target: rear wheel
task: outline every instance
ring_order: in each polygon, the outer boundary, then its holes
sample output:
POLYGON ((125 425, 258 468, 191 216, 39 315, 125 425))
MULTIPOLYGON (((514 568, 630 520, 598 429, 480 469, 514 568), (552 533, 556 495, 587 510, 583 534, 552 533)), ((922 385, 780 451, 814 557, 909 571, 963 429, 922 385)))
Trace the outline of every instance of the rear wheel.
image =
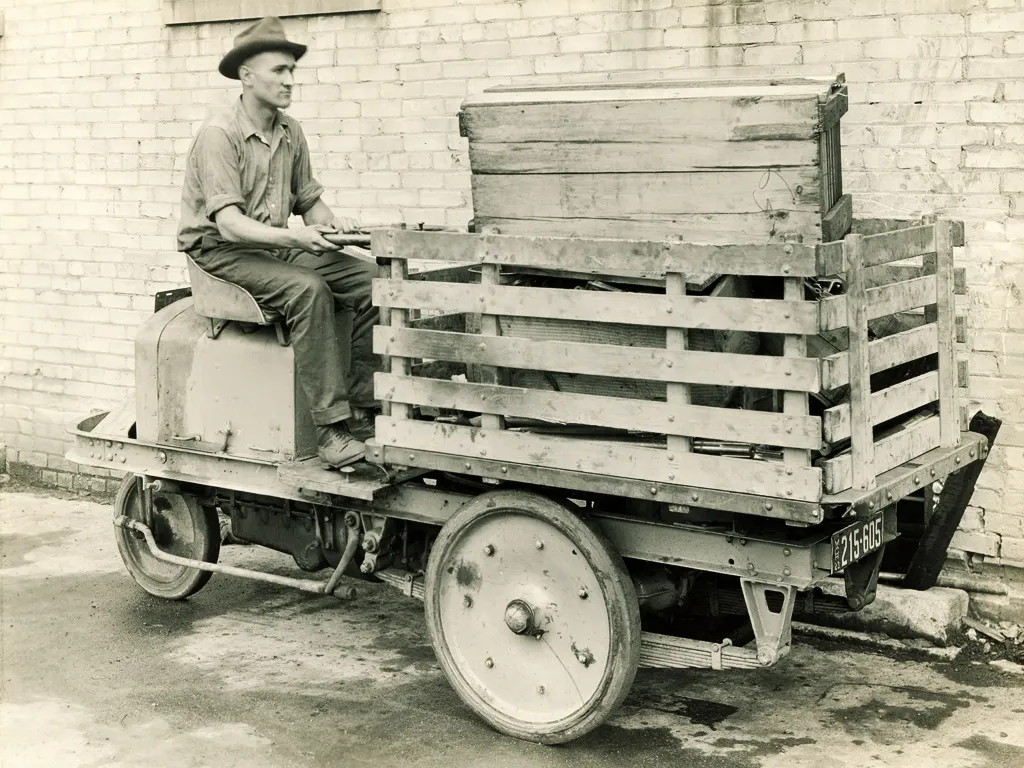
POLYGON ((515 737, 548 744, 570 741, 596 728, 616 709, 630 689, 638 666, 641 638, 639 608, 634 588, 620 556, 570 508, 538 494, 521 491, 494 491, 472 499, 445 524, 432 547, 425 586, 426 617, 434 649, 447 678, 462 700, 495 729, 515 737))
MULTIPOLYGON (((202 507, 192 495, 154 491, 151 529, 158 548, 165 552, 182 557, 213 563, 218 561, 221 539, 219 522, 215 508, 202 507)), ((153 556, 142 533, 115 526, 115 536, 120 554, 127 569, 137 584, 150 594, 164 599, 179 600, 194 594, 208 582, 211 576, 210 572, 164 562, 153 556)), ((123 481, 115 501, 115 517, 122 515, 142 523, 145 519, 136 476, 128 475, 123 481)))

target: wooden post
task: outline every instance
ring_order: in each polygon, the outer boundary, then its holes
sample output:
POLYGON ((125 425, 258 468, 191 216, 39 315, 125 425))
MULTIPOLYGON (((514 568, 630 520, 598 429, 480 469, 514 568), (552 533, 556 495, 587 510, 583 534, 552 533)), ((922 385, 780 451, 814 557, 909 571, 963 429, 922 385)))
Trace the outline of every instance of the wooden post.
MULTIPOLYGON (((499 286, 501 282, 500 267, 496 264, 483 263, 481 270, 481 286, 499 286)), ((480 323, 480 333, 481 337, 501 335, 498 315, 481 314, 480 323)), ((503 384, 505 379, 502 369, 491 366, 481 366, 479 372, 481 383, 496 384, 503 384)), ((481 426, 490 429, 504 429, 504 417, 499 414, 481 414, 481 426)), ((483 245, 486 253, 491 246, 485 241, 483 245)))
POLYGON ((867 309, 867 300, 863 259, 863 241, 861 235, 848 235, 844 242, 847 267, 846 301, 847 305, 847 322, 849 334, 849 379, 851 414, 851 453, 853 486, 862 489, 873 488, 875 483, 874 466, 874 449, 870 381, 867 309))
MULTIPOLYGON (((669 405, 687 405, 691 403, 690 385, 683 383, 668 383, 666 393, 669 405)), ((687 347, 687 331, 683 328, 666 328, 666 349, 670 351, 684 351, 687 347)), ((686 279, 683 273, 666 273, 666 296, 686 296, 686 279)), ((669 434, 667 440, 667 446, 669 453, 689 453, 692 449, 691 437, 669 434)))
MULTIPOLYGON (((794 391, 784 391, 782 407, 783 414, 795 416, 808 416, 808 401, 806 392, 794 391)), ((783 342, 783 353, 785 357, 798 357, 803 358, 807 356, 807 341, 805 335, 785 335, 783 342)), ((783 456, 786 468, 805 467, 810 466, 811 460, 810 451, 798 448, 785 448, 783 456)), ((789 301, 804 301, 804 278, 784 278, 784 300, 789 301)), ((786 492, 792 494, 791 489, 786 492)))
POLYGON ((937 283, 937 301, 935 309, 938 338, 940 445, 944 447, 953 447, 960 443, 959 407, 957 386, 958 382, 956 352, 952 231, 951 221, 943 220, 936 224, 936 234, 935 275, 937 283))
MULTIPOLYGON (((390 265, 390 279, 397 281, 407 279, 408 265, 406 260, 401 258, 393 258, 394 249, 393 244, 394 230, 388 232, 388 254, 391 258, 390 265)), ((396 375, 407 376, 411 375, 411 361, 408 357, 392 356, 390 360, 391 374, 396 375)), ((388 311, 389 319, 389 324, 392 329, 401 329, 408 326, 408 309, 392 308, 388 311)), ((393 421, 408 419, 411 415, 411 408, 409 404, 391 402, 390 416, 393 421)))

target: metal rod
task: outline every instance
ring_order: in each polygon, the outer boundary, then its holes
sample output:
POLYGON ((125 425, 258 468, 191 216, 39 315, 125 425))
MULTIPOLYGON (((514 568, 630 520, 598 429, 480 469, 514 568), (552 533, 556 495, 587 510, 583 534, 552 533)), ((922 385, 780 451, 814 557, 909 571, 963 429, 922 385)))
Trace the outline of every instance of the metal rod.
MULTIPOLYGON (((331 594, 326 592, 327 583, 281 576, 230 566, 216 564, 194 559, 177 556, 160 550, 149 527, 138 521, 131 520, 127 516, 121 515, 114 519, 115 526, 136 531, 144 536, 152 556, 159 560, 173 564, 216 573, 220 573, 285 586, 320 595, 331 594)), ((351 587, 334 596, 349 599, 355 596, 355 589, 351 587)), ((350 548, 346 545, 346 554, 350 548)))
POLYGON ((347 512, 345 518, 347 532, 346 544, 341 559, 324 588, 324 594, 332 595, 343 574, 353 559, 358 543, 358 516, 353 512, 347 512))

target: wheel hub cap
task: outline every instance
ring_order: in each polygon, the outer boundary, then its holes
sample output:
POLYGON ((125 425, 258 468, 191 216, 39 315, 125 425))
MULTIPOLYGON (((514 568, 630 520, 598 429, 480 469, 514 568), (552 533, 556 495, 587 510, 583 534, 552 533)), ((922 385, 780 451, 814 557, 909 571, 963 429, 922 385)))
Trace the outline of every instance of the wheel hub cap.
POLYGON ((508 603, 504 614, 505 623, 512 632, 517 635, 532 634, 535 628, 535 623, 534 612, 530 605, 524 601, 519 599, 515 599, 508 603))

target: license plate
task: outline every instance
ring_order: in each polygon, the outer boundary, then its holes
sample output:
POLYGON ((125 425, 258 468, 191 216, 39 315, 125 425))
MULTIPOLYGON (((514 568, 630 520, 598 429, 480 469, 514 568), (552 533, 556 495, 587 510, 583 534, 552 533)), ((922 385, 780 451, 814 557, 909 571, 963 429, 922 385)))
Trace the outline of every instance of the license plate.
POLYGON ((882 546, 884 526, 883 522, 884 514, 878 514, 873 518, 855 523, 831 535, 832 559, 832 573, 840 571, 850 564, 877 550, 882 546))

